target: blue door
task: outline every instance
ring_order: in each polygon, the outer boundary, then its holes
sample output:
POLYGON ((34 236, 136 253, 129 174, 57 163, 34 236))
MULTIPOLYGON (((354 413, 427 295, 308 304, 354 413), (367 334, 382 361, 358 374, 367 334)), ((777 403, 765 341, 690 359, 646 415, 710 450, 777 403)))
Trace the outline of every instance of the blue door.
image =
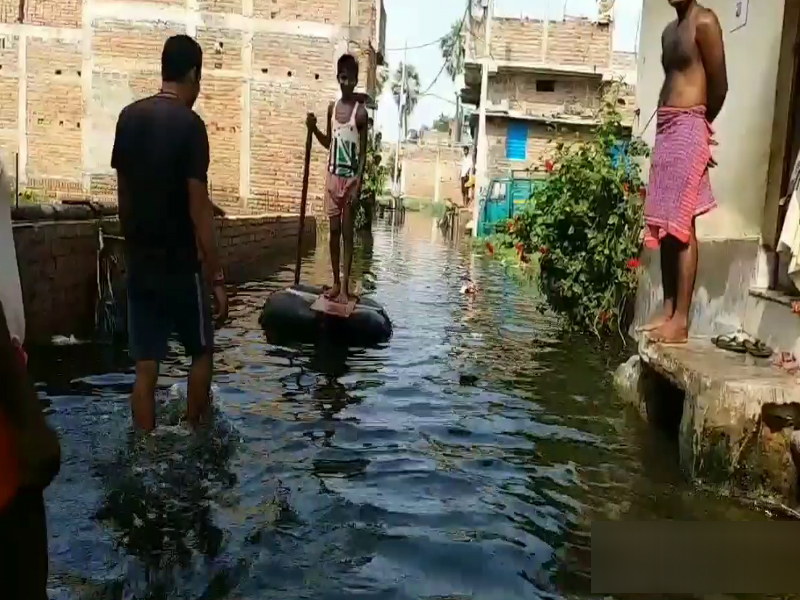
POLYGON ((507 138, 506 159, 511 160, 524 161, 527 157, 528 122, 524 121, 509 121, 507 131, 507 138))

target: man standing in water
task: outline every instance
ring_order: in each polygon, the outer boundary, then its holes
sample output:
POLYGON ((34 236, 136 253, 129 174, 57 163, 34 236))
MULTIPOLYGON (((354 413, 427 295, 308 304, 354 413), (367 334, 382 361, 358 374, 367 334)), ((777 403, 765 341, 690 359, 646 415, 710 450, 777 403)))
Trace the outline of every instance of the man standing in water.
POLYGON ((663 312, 652 322, 641 328, 652 340, 664 343, 684 343, 688 340, 689 316, 697 269, 698 255, 695 218, 715 208, 716 204, 710 185, 708 169, 714 165, 710 146, 715 144, 711 127, 723 106, 728 88, 722 31, 717 16, 694 0, 668 0, 678 17, 666 27, 662 35, 662 62, 665 73, 665 79, 660 96, 657 117, 657 129, 645 209, 646 234, 644 243, 651 248, 659 247, 664 297, 663 312))
POLYGON ((159 93, 128 105, 119 115, 111 167, 117 170, 120 219, 126 242, 130 354, 136 362, 136 380, 132 397, 133 422, 142 431, 151 431, 155 426, 155 391, 158 375, 158 363, 166 357, 170 334, 176 333, 186 352, 192 359, 188 385, 188 421, 197 426, 210 411, 210 388, 213 364, 213 325, 208 289, 198 255, 203 259, 213 292, 217 325, 227 317, 227 299, 216 247, 214 227, 214 209, 207 192, 207 172, 209 165, 209 144, 204 121, 191 109, 199 95, 203 52, 195 40, 185 35, 176 35, 166 40, 162 55, 162 85, 159 93))
POLYGON ((366 159, 368 120, 366 108, 354 92, 358 79, 358 63, 354 56, 346 54, 339 58, 337 65, 337 78, 341 91, 341 98, 328 106, 326 133, 322 133, 318 128, 316 116, 310 112, 307 118, 307 126, 312 130, 320 144, 329 149, 328 170, 325 189, 325 203, 330 225, 330 250, 334 284, 326 293, 327 297, 343 304, 349 303, 350 298, 349 281, 353 255, 354 202, 359 196, 366 159), (340 235, 344 244, 344 260, 343 277, 340 277, 340 235))
POLYGON ((461 186, 463 207, 469 206, 470 202, 470 190, 469 183, 474 167, 472 159, 471 150, 470 146, 465 146, 463 150, 463 157, 461 165, 461 186))

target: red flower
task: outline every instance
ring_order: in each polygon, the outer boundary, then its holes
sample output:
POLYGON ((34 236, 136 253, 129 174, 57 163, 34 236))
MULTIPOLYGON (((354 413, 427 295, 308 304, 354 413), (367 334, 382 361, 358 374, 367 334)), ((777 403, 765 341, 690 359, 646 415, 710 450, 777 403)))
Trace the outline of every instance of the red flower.
POLYGON ((545 246, 541 246, 539 249, 539 253, 545 256, 549 254, 549 249, 545 246))
POLYGON ((548 159, 548 160, 545 161, 545 170, 549 173, 553 171, 554 167, 554 166, 552 161, 548 159))
POLYGON ((628 269, 632 270, 636 270, 637 269, 641 266, 641 261, 637 258, 632 258, 628 260, 627 265, 628 269))
POLYGON ((486 242, 486 248, 489 254, 492 255, 494 254, 494 248, 491 242, 486 242))
POLYGON ((646 187, 642 186, 639 190, 639 194, 642 200, 646 199, 647 194, 647 190, 646 187))
POLYGON ((601 324, 605 324, 610 318, 610 314, 606 311, 600 311, 598 315, 598 318, 601 324))
POLYGON ((625 195, 629 194, 630 188, 629 189, 629 184, 626 182, 627 183, 623 183, 623 190, 625 195))
POLYGON ((507 228, 509 233, 513 233, 514 229, 514 222, 510 221, 509 220, 507 228))
POLYGON ((516 244, 516 249, 518 254, 522 255, 524 252, 524 244, 521 242, 520 242, 516 244))

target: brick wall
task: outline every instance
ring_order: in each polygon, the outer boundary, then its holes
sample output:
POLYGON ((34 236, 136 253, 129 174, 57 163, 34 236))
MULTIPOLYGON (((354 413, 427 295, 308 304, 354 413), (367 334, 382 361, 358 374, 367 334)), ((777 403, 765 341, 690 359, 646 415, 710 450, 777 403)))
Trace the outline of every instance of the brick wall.
MULTIPOLYGON (((151 0, 147 2, 91 0, 87 11, 82 0, 26 0, 22 24, 18 24, 19 1, 0 0, 0 21, 7 24, 8 35, 0 36, 0 158, 13 167, 15 153, 20 153, 21 187, 39 189, 47 194, 94 195, 113 200, 116 180, 109 164, 117 116, 125 104, 158 91, 161 49, 166 38, 179 32, 194 34, 204 49, 204 78, 196 110, 207 123, 211 153, 210 181, 214 198, 233 212, 248 214, 278 209, 296 211, 300 194, 306 111, 315 111, 323 120, 328 103, 336 97, 335 61, 343 51, 353 52, 361 62, 361 88, 374 91, 377 63, 371 44, 377 37, 377 0, 210 0, 197 0, 198 13, 187 7, 187 0, 151 0), (25 95, 26 122, 18 123, 20 87, 25 95), (244 14, 245 5, 252 5, 252 14, 244 14)), ((315 144, 310 189, 310 211, 320 213, 325 154, 315 144)))
MULTIPOLYGON (((508 62, 545 63, 553 65, 595 67, 599 69, 608 69, 611 64, 612 41, 611 36, 611 28, 606 24, 595 23, 587 19, 569 17, 561 21, 545 21, 533 19, 497 18, 493 21, 492 31, 491 54, 495 60, 508 62)), ((475 21, 467 48, 468 59, 481 59, 484 55, 484 42, 483 23, 475 21)))
POLYGON ((545 63, 552 64, 582 66, 595 66, 599 69, 606 69, 610 66, 612 49, 611 28, 606 24, 598 24, 585 19, 567 19, 549 28, 546 46, 545 63))
POLYGON ((636 52, 614 51, 612 55, 612 67, 614 71, 623 74, 631 73, 635 74, 637 70, 637 56, 636 52))
POLYGON ((26 338, 32 341, 48 341, 54 335, 84 335, 90 332, 94 321, 94 299, 96 295, 96 266, 98 242, 96 221, 53 223, 15 224, 13 229, 24 304, 26 315, 26 338))
MULTIPOLYGON (((90 336, 94 323, 94 315, 98 242, 98 220, 58 222, 15 223, 13 229, 27 323, 27 339, 33 342, 48 342, 55 335, 90 336)), ((274 265, 276 260, 286 262, 292 257, 296 242, 298 218, 290 216, 263 215, 252 217, 217 219, 217 236, 221 259, 229 281, 234 283, 264 272, 263 265, 274 265)), ((307 220, 304 232, 305 244, 315 244, 316 224, 314 217, 307 220)), ((115 221, 109 225, 114 229, 115 221)))
POLYGON ((27 177, 80 182, 82 175, 82 136, 83 108, 81 83, 82 61, 81 42, 34 39, 27 40, 27 138, 28 144, 27 177))
POLYGON ((18 36, 0 36, 0 157, 7 169, 14 169, 14 156, 18 143, 18 105, 19 75, 18 66, 19 40, 18 36))
POLYGON ((542 171, 544 167, 544 162, 554 151, 556 144, 560 142, 569 143, 579 141, 590 135, 590 130, 585 127, 577 128, 562 126, 557 128, 540 123, 529 122, 527 149, 527 155, 525 161, 508 160, 506 152, 508 119, 492 118, 487 121, 487 134, 489 145, 489 165, 490 177, 501 176, 507 174, 512 170, 527 169, 542 171))
POLYGON ((459 204, 461 200, 460 170, 463 151, 460 147, 407 144, 403 149, 404 194, 409 197, 434 200, 435 196, 437 154, 439 163, 439 196, 442 201, 448 199, 459 204))
POLYGON ((489 94, 489 103, 496 106, 507 103, 507 109, 533 115, 548 115, 559 113, 582 114, 599 108, 601 78, 593 77, 544 75, 526 72, 500 72, 490 81, 489 94), (553 91, 549 91, 551 85, 553 91))

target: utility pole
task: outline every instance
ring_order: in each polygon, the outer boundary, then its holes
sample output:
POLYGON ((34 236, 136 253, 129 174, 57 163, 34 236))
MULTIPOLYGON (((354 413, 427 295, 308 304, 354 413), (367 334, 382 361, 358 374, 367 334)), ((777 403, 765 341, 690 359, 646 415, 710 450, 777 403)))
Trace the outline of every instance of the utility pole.
POLYGON ((455 143, 460 144, 462 140, 462 128, 463 120, 461 107, 460 94, 456 92, 456 110, 454 138, 455 143))
POLYGON ((441 146, 437 144, 437 151, 435 171, 434 180, 434 204, 438 204, 440 201, 440 191, 441 169, 440 158, 441 150, 441 146))
POLYGON ((403 124, 406 99, 406 76, 407 54, 407 40, 404 46, 401 80, 400 99, 399 104, 398 131, 395 157, 394 174, 394 190, 398 190, 399 178, 398 176, 401 144, 401 138, 403 130, 403 124))
POLYGON ((473 222, 472 233, 475 238, 478 234, 478 222, 480 211, 480 195, 487 190, 489 184, 487 175, 488 167, 488 140, 486 128, 486 107, 488 100, 488 84, 490 57, 490 50, 493 13, 493 0, 485 0, 486 6, 484 19, 485 23, 484 27, 485 47, 482 65, 482 71, 477 150, 476 165, 476 187, 474 191, 473 208, 473 222))

